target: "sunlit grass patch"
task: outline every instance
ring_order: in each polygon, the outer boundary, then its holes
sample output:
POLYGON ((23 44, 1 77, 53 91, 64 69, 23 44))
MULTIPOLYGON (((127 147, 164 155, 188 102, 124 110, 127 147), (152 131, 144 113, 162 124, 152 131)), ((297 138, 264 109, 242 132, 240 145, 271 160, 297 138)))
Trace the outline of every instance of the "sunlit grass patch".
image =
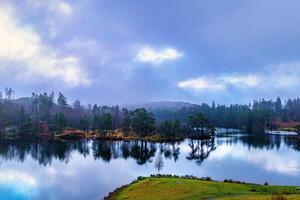
POLYGON ((157 200, 162 199, 175 200, 212 199, 236 199, 234 200, 243 199, 264 199, 273 200, 300 199, 300 192, 295 190, 296 187, 290 186, 269 186, 252 184, 230 183, 212 181, 208 181, 186 178, 160 177, 153 177, 149 178, 141 179, 127 186, 120 188, 110 195, 108 199, 128 199, 133 200, 137 199, 150 200, 154 199, 157 200))

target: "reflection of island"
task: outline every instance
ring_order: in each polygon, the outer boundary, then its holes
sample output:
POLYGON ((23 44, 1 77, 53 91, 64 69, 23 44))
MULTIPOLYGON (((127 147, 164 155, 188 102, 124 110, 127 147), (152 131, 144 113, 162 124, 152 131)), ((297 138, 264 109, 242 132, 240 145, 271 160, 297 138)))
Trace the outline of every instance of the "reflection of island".
POLYGON ((155 156, 156 149, 156 145, 153 143, 142 141, 93 141, 92 146, 93 151, 93 155, 95 159, 99 159, 100 158, 105 161, 109 161, 113 158, 115 159, 121 157, 125 159, 130 158, 132 158, 136 160, 138 164, 144 164, 149 161, 151 160, 151 158, 155 156))
POLYGON ((163 143, 165 144, 160 144, 160 150, 161 154, 163 154, 165 158, 170 159, 174 158, 174 162, 176 162, 178 160, 180 153, 180 149, 177 145, 181 143, 171 143, 173 144, 167 143, 163 143))
POLYGON ((189 160, 195 160, 198 165, 201 165, 204 160, 209 157, 210 153, 216 149, 215 143, 215 139, 213 138, 205 140, 189 140, 189 146, 191 149, 191 150, 186 158, 189 160))

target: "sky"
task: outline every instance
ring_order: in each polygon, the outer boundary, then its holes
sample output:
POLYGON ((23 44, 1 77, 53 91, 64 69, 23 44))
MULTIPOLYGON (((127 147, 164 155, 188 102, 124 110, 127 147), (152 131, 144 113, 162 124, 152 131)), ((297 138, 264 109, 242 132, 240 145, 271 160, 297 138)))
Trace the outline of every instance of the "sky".
POLYGON ((17 97, 30 96, 32 92, 63 92, 71 102, 79 98, 83 103, 112 104, 128 104, 157 101, 183 101, 198 103, 215 101, 222 104, 239 103, 248 103, 260 98, 275 99, 278 95, 284 99, 299 96, 300 82, 300 1, 294 0, 191 0, 187 1, 175 0, 151 0, 147 1, 133 0, 0 0, 0 88, 3 92, 5 87, 13 88, 17 97))

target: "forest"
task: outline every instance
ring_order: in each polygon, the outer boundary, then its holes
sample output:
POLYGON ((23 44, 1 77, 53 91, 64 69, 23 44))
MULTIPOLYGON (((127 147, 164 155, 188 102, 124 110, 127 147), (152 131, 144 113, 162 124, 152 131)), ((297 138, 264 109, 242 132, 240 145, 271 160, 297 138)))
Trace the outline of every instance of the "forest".
POLYGON ((244 130, 250 133, 256 133, 263 132, 266 130, 276 130, 284 128, 289 128, 298 127, 300 120, 300 98, 288 99, 283 102, 280 97, 277 97, 275 101, 263 99, 255 100, 251 103, 247 104, 235 104, 227 105, 217 104, 214 102, 210 105, 206 103, 202 103, 201 105, 192 104, 188 106, 175 109, 168 109, 150 108, 149 111, 153 113, 159 123, 170 119, 176 119, 183 123, 188 123, 188 116, 198 113, 202 113, 210 122, 214 127, 231 128, 244 130))
POLYGON ((113 130, 121 130, 125 135, 133 132, 143 137, 154 134, 173 136, 200 135, 204 133, 214 134, 214 127, 241 129, 250 133, 262 133, 266 130, 276 130, 280 128, 287 128, 297 127, 297 123, 300 122, 300 98, 288 99, 283 104, 279 96, 275 101, 262 99, 258 100, 254 100, 252 104, 244 105, 217 105, 213 102, 211 105, 204 103, 200 105, 193 104, 186 106, 175 108, 138 108, 130 109, 118 106, 82 105, 78 99, 73 103, 69 103, 66 97, 60 91, 56 100, 54 92, 49 94, 45 93, 40 94, 34 93, 29 97, 14 98, 14 91, 10 88, 5 88, 5 95, 0 94, 0 128, 1 132, 11 132, 56 133, 61 132, 68 128, 76 129, 84 131, 95 130, 104 135, 113 130))

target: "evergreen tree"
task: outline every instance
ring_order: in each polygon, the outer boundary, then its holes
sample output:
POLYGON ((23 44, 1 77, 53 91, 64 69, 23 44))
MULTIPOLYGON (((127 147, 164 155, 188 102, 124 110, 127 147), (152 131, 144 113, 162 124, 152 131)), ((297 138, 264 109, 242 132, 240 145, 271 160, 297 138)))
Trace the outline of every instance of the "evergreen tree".
POLYGON ((127 134, 128 136, 129 130, 130 132, 131 122, 131 117, 129 112, 128 109, 125 108, 121 111, 123 111, 123 115, 122 128, 126 136, 127 134))
POLYGON ((94 119, 97 128, 99 132, 105 135, 106 135, 108 131, 112 129, 112 117, 110 113, 103 113, 105 114, 97 115, 95 117, 95 121, 94 119))
POLYGON ((60 132, 62 132, 65 128, 67 124, 67 122, 63 113, 60 112, 60 113, 55 114, 54 121, 53 126, 54 124, 54 130, 60 132))
POLYGON ((202 113, 196 113, 198 114, 189 116, 190 123, 193 130, 197 130, 196 131, 199 136, 200 132, 202 135, 204 132, 204 128, 208 126, 209 122, 208 121, 204 116, 202 113))
POLYGON ((88 117, 85 115, 82 117, 81 116, 80 123, 80 127, 83 131, 87 131, 89 128, 89 122, 90 122, 88 117))
POLYGON ((67 107, 68 103, 67 105, 67 99, 60 91, 59 94, 57 101, 58 105, 60 108, 64 108, 67 107))
POLYGON ((275 104, 274 102, 275 106, 274 104, 275 108, 275 112, 278 114, 280 114, 282 110, 282 103, 280 97, 277 97, 275 104))
POLYGON ((132 127, 135 132, 136 133, 142 136, 145 136, 153 132, 155 128, 155 120, 152 113, 151 113, 145 110, 147 109, 141 108, 140 109, 136 109, 133 114, 132 125, 132 127))

